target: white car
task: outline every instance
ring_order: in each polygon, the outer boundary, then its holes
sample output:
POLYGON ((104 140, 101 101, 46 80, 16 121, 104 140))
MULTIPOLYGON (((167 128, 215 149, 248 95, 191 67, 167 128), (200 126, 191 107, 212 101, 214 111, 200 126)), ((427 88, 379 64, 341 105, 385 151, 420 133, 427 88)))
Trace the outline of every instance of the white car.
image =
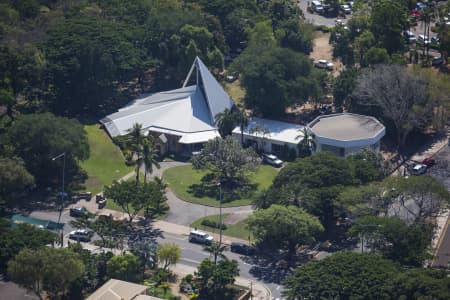
POLYGON ((420 175, 425 173, 427 169, 427 165, 423 164, 417 164, 411 169, 411 173, 414 175, 420 175))
POLYGON ((71 231, 69 234, 69 238, 72 239, 79 241, 88 242, 91 240, 92 233, 91 232, 84 229, 76 229, 78 230, 71 231))
POLYGON ((405 31, 404 34, 406 40, 411 43, 416 42, 417 39, 416 38, 414 33, 410 31, 405 31))
POLYGON ((314 62, 314 66, 321 69, 333 70, 334 68, 334 67, 333 63, 329 62, 326 60, 318 60, 314 62))
POLYGON ((418 41, 423 43, 426 44, 430 44, 430 40, 429 36, 421 35, 418 36, 418 41))
POLYGON ((275 167, 282 167, 283 163, 283 161, 281 160, 276 156, 272 154, 263 154, 263 161, 275 167))
POLYGON ((208 234, 204 232, 197 230, 191 230, 189 236, 189 242, 204 244, 211 244, 214 240, 214 238, 208 234))
POLYGON ((350 14, 351 13, 351 9, 349 5, 345 4, 344 4, 340 6, 341 10, 346 14, 350 14))

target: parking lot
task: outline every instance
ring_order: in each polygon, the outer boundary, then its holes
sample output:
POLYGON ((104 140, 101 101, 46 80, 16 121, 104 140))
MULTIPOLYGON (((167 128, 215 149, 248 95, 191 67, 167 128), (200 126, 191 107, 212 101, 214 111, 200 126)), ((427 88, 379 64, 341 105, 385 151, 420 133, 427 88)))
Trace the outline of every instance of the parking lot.
MULTIPOLYGON (((312 1, 300 0, 298 5, 301 9, 302 10, 306 20, 315 25, 324 25, 330 27, 334 27, 336 24, 336 20, 339 18, 333 17, 329 17, 315 13, 309 13, 307 9, 309 3, 310 5, 312 1)), ((344 24, 351 18, 351 14, 347 14, 345 19, 341 18, 338 19, 342 20, 343 25, 344 24)))

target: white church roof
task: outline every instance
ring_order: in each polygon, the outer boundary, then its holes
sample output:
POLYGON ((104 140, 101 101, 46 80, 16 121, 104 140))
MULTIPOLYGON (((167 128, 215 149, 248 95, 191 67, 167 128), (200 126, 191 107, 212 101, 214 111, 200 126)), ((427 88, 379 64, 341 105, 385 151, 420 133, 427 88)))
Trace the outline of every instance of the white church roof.
POLYGON ((134 124, 138 123, 142 124, 143 131, 151 131, 164 133, 181 136, 179 142, 186 144, 204 142, 219 135, 217 129, 214 124, 214 116, 218 113, 222 112, 225 108, 232 109, 233 103, 231 99, 201 61, 197 56, 182 88, 170 91, 156 93, 136 99, 115 113, 109 115, 100 121, 105 127, 111 137, 123 135, 127 134, 134 124), (191 75, 195 75, 196 84, 191 86, 186 86, 190 79, 191 75), (192 74, 195 68, 196 73, 192 74))

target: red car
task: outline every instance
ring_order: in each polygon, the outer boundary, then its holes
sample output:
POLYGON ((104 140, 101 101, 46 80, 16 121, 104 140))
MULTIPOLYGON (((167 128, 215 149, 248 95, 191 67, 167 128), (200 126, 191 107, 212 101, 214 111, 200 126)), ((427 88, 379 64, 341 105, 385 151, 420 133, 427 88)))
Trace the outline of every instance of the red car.
POLYGON ((417 9, 413 9, 411 12, 411 15, 414 17, 420 17, 421 15, 421 14, 417 9))
POLYGON ((430 167, 436 164, 435 160, 434 159, 430 157, 425 157, 427 158, 423 159, 422 164, 427 165, 425 166, 430 167))

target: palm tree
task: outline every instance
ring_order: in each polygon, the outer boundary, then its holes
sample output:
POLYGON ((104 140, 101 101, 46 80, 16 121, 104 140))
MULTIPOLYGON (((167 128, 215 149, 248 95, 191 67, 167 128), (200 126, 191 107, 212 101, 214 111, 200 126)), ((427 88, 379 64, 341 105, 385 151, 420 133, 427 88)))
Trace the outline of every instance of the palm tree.
POLYGON ((143 140, 142 145, 142 163, 144 166, 144 184, 146 181, 147 177, 147 173, 152 173, 153 171, 153 165, 155 165, 157 169, 161 168, 157 160, 158 156, 155 150, 153 139, 150 135, 149 137, 143 140))
POLYGON ((227 246, 219 243, 220 242, 214 241, 213 240, 210 244, 204 247, 204 251, 205 251, 210 253, 210 258, 213 254, 214 258, 214 263, 216 266, 217 262, 217 258, 219 257, 226 260, 228 259, 223 252, 227 250, 227 246))
POLYGON ((141 154, 142 150, 143 135, 142 134, 142 125, 136 122, 130 130, 131 140, 132 138, 130 147, 133 154, 136 158, 135 160, 136 168, 136 185, 139 181, 139 175, 140 171, 139 171, 142 164, 141 154))
POLYGON ((244 143, 244 129, 248 126, 248 122, 249 120, 245 112, 245 110, 241 105, 237 106, 237 120, 238 118, 241 134, 241 145, 245 144, 244 143))
POLYGON ((218 113, 215 117, 215 124, 217 127, 222 138, 226 136, 231 134, 237 123, 236 113, 235 113, 231 110, 227 108, 223 111, 224 112, 218 113))
POLYGON ((305 156, 309 156, 313 153, 311 152, 316 149, 315 135, 309 133, 306 127, 305 127, 299 131, 302 133, 295 138, 296 139, 300 139, 301 137, 301 141, 298 144, 298 146, 299 156, 303 157, 305 156))

